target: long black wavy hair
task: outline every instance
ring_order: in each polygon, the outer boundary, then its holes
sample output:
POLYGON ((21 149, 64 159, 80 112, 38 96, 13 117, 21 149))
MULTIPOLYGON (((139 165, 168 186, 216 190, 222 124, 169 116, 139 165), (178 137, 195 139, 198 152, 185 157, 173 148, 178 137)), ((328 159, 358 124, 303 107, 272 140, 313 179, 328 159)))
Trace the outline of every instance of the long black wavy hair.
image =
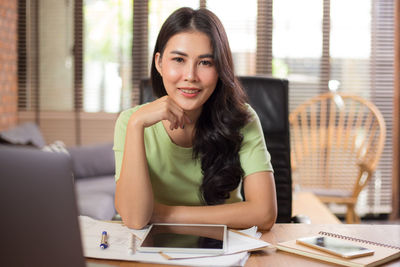
POLYGON ((222 24, 215 14, 206 9, 194 10, 190 8, 180 8, 170 15, 163 25, 156 41, 151 69, 151 78, 154 94, 159 97, 167 95, 162 79, 155 66, 155 56, 158 51, 162 57, 166 44, 171 37, 182 32, 198 31, 207 35, 211 41, 213 50, 213 57, 216 69, 219 76, 215 90, 208 100, 204 103, 201 114, 196 123, 193 145, 193 158, 200 157, 203 179, 199 192, 207 205, 223 204, 230 196, 230 192, 237 188, 244 174, 240 161, 239 152, 243 138, 239 130, 250 120, 246 105, 247 97, 234 74, 233 61, 226 33, 222 24))

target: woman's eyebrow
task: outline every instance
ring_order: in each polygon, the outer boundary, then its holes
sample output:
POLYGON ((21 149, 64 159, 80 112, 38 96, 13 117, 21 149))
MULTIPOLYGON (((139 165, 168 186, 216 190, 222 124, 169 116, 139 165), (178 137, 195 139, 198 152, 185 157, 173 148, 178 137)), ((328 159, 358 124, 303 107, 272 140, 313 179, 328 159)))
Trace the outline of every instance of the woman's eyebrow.
MULTIPOLYGON (((174 50, 169 53, 174 54, 175 54, 183 56, 188 57, 188 54, 177 50, 174 50)), ((211 58, 215 57, 211 54, 205 54, 198 56, 198 58, 211 58)))
POLYGON ((174 54, 176 54, 187 57, 189 55, 185 53, 180 51, 174 50, 169 53, 174 54))
POLYGON ((212 58, 213 60, 214 56, 211 54, 202 54, 204 55, 200 55, 199 58, 212 58))

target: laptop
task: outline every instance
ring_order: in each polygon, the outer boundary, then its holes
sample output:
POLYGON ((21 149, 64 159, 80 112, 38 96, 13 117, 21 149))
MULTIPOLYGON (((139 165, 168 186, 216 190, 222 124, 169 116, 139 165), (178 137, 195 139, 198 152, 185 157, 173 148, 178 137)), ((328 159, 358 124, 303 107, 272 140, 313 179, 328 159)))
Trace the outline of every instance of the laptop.
POLYGON ((96 263, 86 263, 83 254, 73 180, 71 162, 68 155, 59 153, 44 152, 31 148, 0 145, 0 210, 1 214, 0 225, 0 247, 1 255, 0 266, 51 266, 66 267, 74 266, 78 267, 91 266, 110 266, 96 263))

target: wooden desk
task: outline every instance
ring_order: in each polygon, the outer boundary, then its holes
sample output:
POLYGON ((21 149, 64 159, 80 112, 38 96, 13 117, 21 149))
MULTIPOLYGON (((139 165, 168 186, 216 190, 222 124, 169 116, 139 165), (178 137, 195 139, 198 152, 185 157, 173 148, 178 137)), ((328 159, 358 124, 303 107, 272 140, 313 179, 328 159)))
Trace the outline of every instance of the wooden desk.
MULTIPOLYGON (((314 235, 321 231, 331 232, 374 241, 400 246, 400 225, 358 225, 354 224, 350 225, 342 224, 277 224, 269 231, 264 233, 261 238, 269 243, 273 244, 298 238, 303 236, 314 235)), ((308 266, 312 267, 323 266, 332 266, 332 264, 326 264, 323 262, 296 255, 281 251, 266 250, 259 252, 253 253, 250 257, 245 266, 247 267, 258 266, 297 266, 308 266)), ((172 266, 170 265, 148 264, 135 262, 117 261, 111 261, 88 259, 88 261, 94 262, 111 264, 122 267, 151 266, 172 266)), ((400 266, 400 259, 383 266, 400 266)))
POLYGON ((312 224, 340 224, 341 222, 328 208, 325 204, 320 201, 313 193, 309 192, 297 192, 293 194, 292 205, 292 212, 293 216, 296 215, 305 215, 309 217, 312 224))
MULTIPOLYGON (((374 241, 400 246, 400 225, 359 225, 353 224, 349 225, 343 224, 276 224, 272 230, 263 234, 262 239, 273 244, 298 238, 303 236, 314 235, 318 234, 319 231, 325 231, 374 241)), ((249 259, 245 266, 308 266, 312 267, 323 266, 332 266, 332 264, 328 264, 323 262, 295 255, 282 251, 271 253, 270 252, 253 254, 249 259)), ((383 266, 400 266, 400 259, 394 261, 383 266)))

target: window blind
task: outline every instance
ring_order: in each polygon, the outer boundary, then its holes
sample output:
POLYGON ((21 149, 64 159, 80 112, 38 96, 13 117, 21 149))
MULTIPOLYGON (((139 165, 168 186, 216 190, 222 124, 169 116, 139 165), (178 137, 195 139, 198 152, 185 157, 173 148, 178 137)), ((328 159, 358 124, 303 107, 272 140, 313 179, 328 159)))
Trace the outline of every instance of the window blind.
MULTIPOLYGON (((140 63, 140 53, 132 50, 132 23, 135 31, 142 32, 143 26, 137 23, 140 19, 139 14, 148 15, 141 11, 142 7, 146 7, 147 1, 134 1, 135 8, 132 7, 132 1, 128 0, 113 1, 107 0, 84 0, 82 8, 83 14, 83 40, 84 44, 83 49, 84 68, 83 83, 83 110, 87 112, 96 112, 101 111, 114 113, 131 106, 130 95, 132 91, 131 78, 134 72, 130 69, 135 65, 135 70, 142 67, 140 63), (133 12, 137 13, 134 20, 134 25, 132 19, 133 12), (136 59, 135 64, 132 64, 132 56, 136 59)), ((144 38, 135 38, 141 40, 144 38)))
POLYGON ((323 0, 298 1, 294 0, 274 0, 273 5, 273 76, 285 78, 289 79, 289 107, 291 111, 301 103, 314 96, 321 93, 320 82, 320 75, 323 69, 321 65, 323 53, 323 0))
POLYGON ((132 94, 131 96, 132 100, 131 104, 135 105, 139 103, 139 88, 140 80, 148 76, 149 65, 148 56, 148 28, 149 6, 148 0, 142 1, 134 1, 133 12, 133 29, 132 52, 132 94))
MULTIPOLYGON (((307 99, 332 89, 361 96, 373 102, 383 114, 387 129, 387 135, 386 144, 379 164, 369 185, 360 195, 357 210, 361 215, 369 213, 391 213, 392 152, 393 98, 394 90, 393 80, 394 58, 393 41, 394 33, 393 28, 394 0, 353 0, 349 1, 341 0, 318 0, 303 2, 288 0, 274 0, 274 18, 273 49, 274 61, 280 64, 274 64, 274 75, 288 78, 290 83, 290 111, 307 99)), ((332 206, 333 211, 339 213, 344 212, 344 207, 332 206)), ((343 169, 343 176, 351 175, 352 170, 343 169)))
POLYGON ((391 212, 392 173, 393 155, 392 143, 393 141, 393 123, 395 118, 393 112, 394 108, 393 104, 394 88, 394 12, 395 0, 372 0, 372 4, 371 11, 372 15, 371 22, 371 44, 370 65, 371 67, 369 80, 371 85, 371 92, 370 99, 381 111, 386 123, 387 131, 387 137, 383 153, 373 181, 369 186, 366 193, 368 213, 391 212))
POLYGON ((393 113, 394 75, 394 27, 394 1, 390 0, 356 0, 350 1, 331 1, 331 19, 332 23, 331 36, 331 47, 330 52, 332 69, 331 73, 332 79, 340 81, 339 91, 359 95, 373 102, 381 112, 384 118, 387 128, 385 145, 380 162, 368 186, 360 195, 357 207, 357 211, 361 214, 368 214, 391 213, 392 173, 392 145, 393 113), (353 19, 356 13, 358 19, 353 19))
POLYGON ((84 84, 83 86, 84 70, 83 48, 84 44, 84 30, 83 26, 84 21, 83 8, 83 0, 75 0, 74 5, 74 12, 73 16, 74 20, 74 33, 73 31, 74 39, 73 51, 74 73, 74 108, 75 138, 75 142, 78 146, 82 143, 81 128, 81 121, 80 114, 83 108, 83 92, 84 84))
POLYGON ((39 26, 38 37, 39 48, 38 59, 39 82, 40 110, 55 111, 70 111, 74 110, 74 88, 73 77, 74 75, 72 63, 73 59, 72 51, 73 45, 73 19, 74 5, 73 1, 63 1, 39 0, 37 21, 39 26))
POLYGON ((247 0, 246 2, 239 0, 207 0, 207 8, 216 14, 223 24, 228 36, 229 43, 232 53, 235 70, 236 75, 256 75, 256 62, 257 40, 257 0, 247 0))
MULTIPOLYGON (((38 19, 39 1, 32 1, 18 0, 18 42, 17 46, 18 54, 18 62, 17 66, 18 78, 18 108, 20 111, 24 111, 28 110, 37 111, 39 106, 39 86, 38 69, 39 42, 38 35, 39 27, 37 17, 38 19)), ((38 117, 35 115, 35 121, 38 122, 38 117)))
MULTIPOLYGON (((18 62, 19 122, 34 121, 39 125, 48 144, 58 139, 69 145, 85 144, 112 141, 114 122, 117 114, 109 114, 104 111, 115 112, 131 106, 131 68, 132 8, 124 8, 123 4, 129 4, 133 1, 98 1, 70 0, 62 1, 40 0, 29 1, 25 0, 19 0, 19 20, 18 45, 19 57, 18 62), (107 15, 112 17, 111 27, 115 35, 110 34, 112 41, 107 40, 100 45, 93 48, 93 40, 100 36, 90 31, 88 16, 93 15, 93 5, 95 11, 99 11, 102 5, 112 5, 107 15), (106 65, 107 73, 104 79, 96 79, 104 82, 106 90, 96 95, 91 94, 93 88, 87 86, 88 77, 93 81, 96 76, 96 71, 89 68, 87 57, 93 56, 97 59, 103 60, 111 54, 106 65), (128 92, 128 96, 121 99, 122 92, 128 92), (128 34, 123 34, 123 29, 128 30, 128 34), (92 114, 86 114, 90 111, 97 111, 92 114), (102 50, 99 55, 95 49, 102 50), (124 46, 118 44, 128 43, 124 46)), ((99 25, 95 25, 100 30, 105 30, 99 25)))
MULTIPOLYGON (((400 1, 395 1, 395 17, 394 21, 395 35, 395 71, 394 73, 395 77, 394 84, 395 82, 394 97, 394 107, 393 140, 393 145, 394 155, 393 162, 395 163, 399 162, 400 158, 400 142, 399 138, 400 128, 400 1)), ((393 210, 390 217, 392 219, 398 219, 400 214, 400 166, 397 164, 393 164, 393 177, 392 181, 393 190, 392 194, 393 204, 393 210)))
POLYGON ((258 0, 257 5, 257 19, 256 36, 257 40, 256 55, 256 74, 261 74, 272 75, 272 41, 273 19, 273 0, 258 0))
POLYGON ((18 55, 18 105, 19 109, 18 116, 19 122, 34 121, 40 126, 45 138, 49 142, 56 140, 62 140, 68 143, 75 143, 74 100, 73 68, 72 64, 73 58, 72 54, 73 40, 73 9, 74 5, 73 1, 60 1, 38 0, 29 1, 19 0, 18 5, 18 55))

